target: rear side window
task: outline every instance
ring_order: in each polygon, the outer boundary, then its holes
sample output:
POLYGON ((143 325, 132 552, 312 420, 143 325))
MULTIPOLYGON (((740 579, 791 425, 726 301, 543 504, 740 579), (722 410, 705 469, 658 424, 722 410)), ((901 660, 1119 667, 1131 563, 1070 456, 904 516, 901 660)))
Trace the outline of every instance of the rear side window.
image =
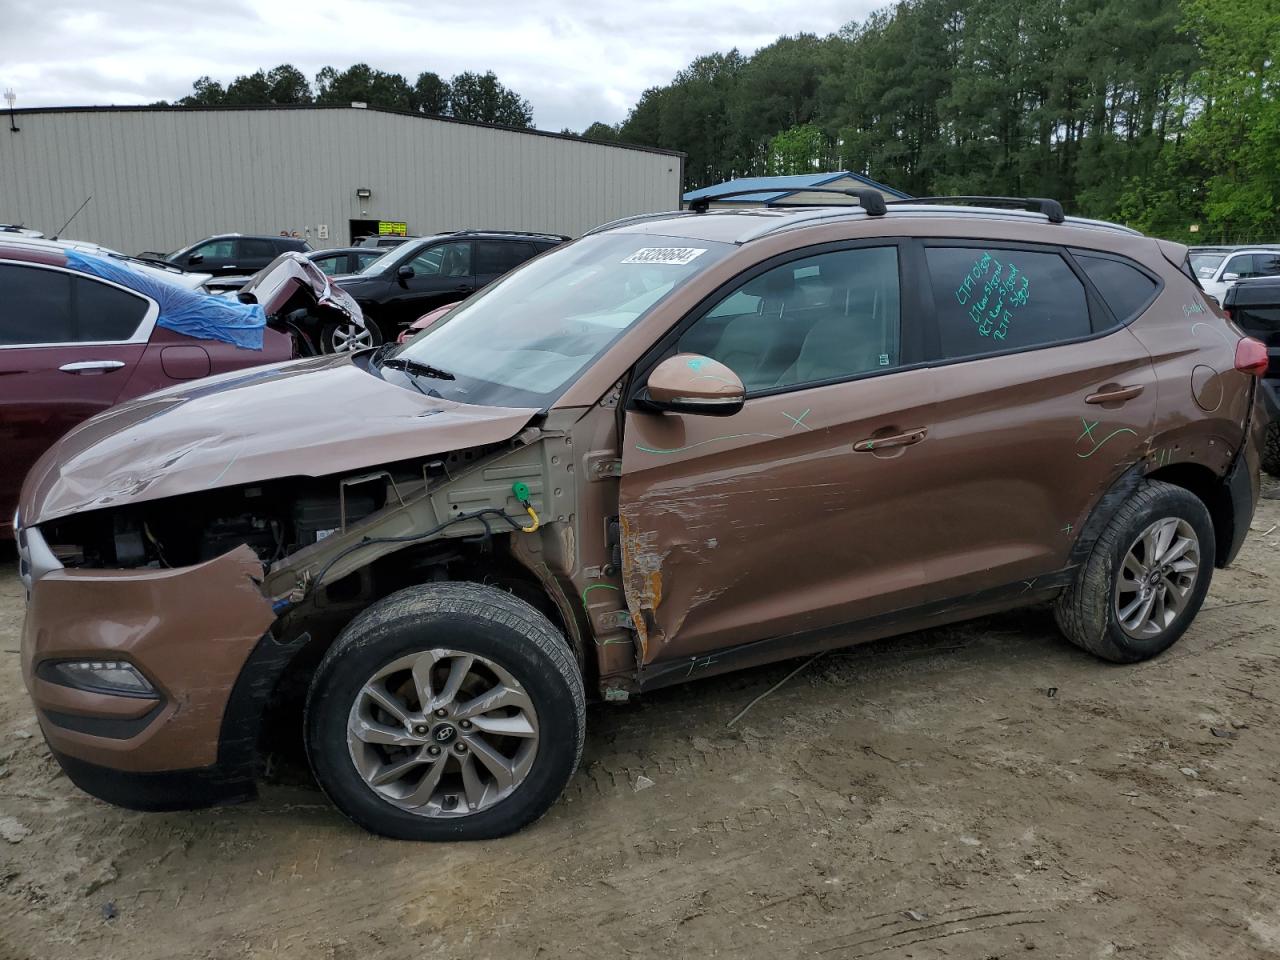
POLYGON ((481 240, 476 242, 476 274, 504 274, 533 256, 534 250, 530 242, 491 241, 481 240))
MULTIPOLYGON (((276 246, 268 240, 246 238, 239 241, 239 256, 247 259, 268 261, 274 259, 276 255, 276 246)), ((282 244, 284 249, 297 249, 298 245, 290 244, 282 244)))
POLYGON ((935 246, 925 249, 933 290, 942 359, 970 358, 1007 350, 1032 348, 1088 336, 1092 331, 1085 288, 1060 254, 987 246, 935 246))
POLYGON ((104 283, 60 271, 0 263, 0 346, 55 343, 127 341, 132 337, 147 314, 150 304, 145 299, 104 283))
POLYGON ((73 339, 78 342, 113 341, 125 341, 133 336, 148 311, 149 303, 142 298, 115 287, 89 279, 80 277, 75 279, 76 324, 73 339))
POLYGON ((1140 314, 1154 300, 1159 288, 1158 282, 1133 265, 1117 259, 1076 254, 1075 258, 1107 305, 1118 322, 1126 323, 1140 314))

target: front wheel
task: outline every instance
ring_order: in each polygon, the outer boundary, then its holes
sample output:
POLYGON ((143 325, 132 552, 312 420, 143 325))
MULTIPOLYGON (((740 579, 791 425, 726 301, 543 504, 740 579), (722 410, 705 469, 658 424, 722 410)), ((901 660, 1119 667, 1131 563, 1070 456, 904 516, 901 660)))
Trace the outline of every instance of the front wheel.
POLYGON ((321 333, 321 350, 325 353, 336 353, 349 352, 379 346, 383 341, 380 329, 371 321, 366 320, 366 325, 362 328, 347 324, 331 323, 324 326, 321 333))
POLYGON ((1172 645, 1186 630, 1203 603, 1212 576, 1215 552, 1214 529, 1205 504, 1187 489, 1159 481, 1145 481, 1121 507, 1104 530, 1073 581, 1058 598, 1054 612, 1059 626, 1070 641, 1102 658, 1128 664, 1156 656, 1172 645))
POLYGON ((405 589, 374 604, 348 625, 318 666, 307 700, 305 722, 307 750, 316 778, 331 800, 352 820, 376 834, 407 840, 459 840, 492 838, 512 833, 541 816, 557 799, 579 763, 585 732, 585 698, 581 675, 568 644, 541 612, 500 589, 471 583, 438 583, 405 589))

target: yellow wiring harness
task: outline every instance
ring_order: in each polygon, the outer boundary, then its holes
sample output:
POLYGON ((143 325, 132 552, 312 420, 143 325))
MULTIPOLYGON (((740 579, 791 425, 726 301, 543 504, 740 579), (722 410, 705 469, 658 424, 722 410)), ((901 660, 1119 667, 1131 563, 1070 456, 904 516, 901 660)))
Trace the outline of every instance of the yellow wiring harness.
POLYGON ((522 482, 517 482, 512 484, 512 493, 533 520, 532 525, 520 528, 523 533, 530 534, 536 532, 540 527, 540 519, 530 502, 530 491, 528 485, 522 482))

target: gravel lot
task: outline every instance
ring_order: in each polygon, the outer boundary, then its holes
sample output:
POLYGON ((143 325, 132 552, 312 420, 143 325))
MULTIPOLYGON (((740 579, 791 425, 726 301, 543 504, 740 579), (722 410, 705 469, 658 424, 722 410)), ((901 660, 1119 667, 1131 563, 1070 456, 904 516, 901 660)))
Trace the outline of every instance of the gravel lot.
POLYGON ((1280 500, 1266 499, 1235 568, 1217 574, 1204 611, 1184 640, 1159 660, 1129 668, 1102 664, 1058 639, 1047 611, 1020 612, 825 655, 727 729, 727 720, 798 665, 792 662, 664 691, 630 707, 592 708, 584 766, 546 819, 507 841, 428 847, 373 838, 341 819, 299 769, 282 769, 254 804, 195 813, 144 815, 112 808, 75 791, 47 754, 21 683, 17 651, 23 604, 11 561, 0 576, 0 959, 223 958, 620 957, 1014 957, 1228 958, 1280 956, 1280 850, 1278 782, 1280 500))

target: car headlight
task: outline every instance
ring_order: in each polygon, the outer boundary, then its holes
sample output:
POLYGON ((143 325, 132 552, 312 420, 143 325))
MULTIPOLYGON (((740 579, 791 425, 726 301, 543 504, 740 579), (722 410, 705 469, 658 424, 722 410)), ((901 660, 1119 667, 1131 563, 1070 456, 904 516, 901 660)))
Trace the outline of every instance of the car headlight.
POLYGON ((151 699, 158 699, 158 694, 150 682, 130 663, 123 661, 80 660, 48 662, 42 664, 37 672, 43 679, 76 689, 92 692, 151 699))

